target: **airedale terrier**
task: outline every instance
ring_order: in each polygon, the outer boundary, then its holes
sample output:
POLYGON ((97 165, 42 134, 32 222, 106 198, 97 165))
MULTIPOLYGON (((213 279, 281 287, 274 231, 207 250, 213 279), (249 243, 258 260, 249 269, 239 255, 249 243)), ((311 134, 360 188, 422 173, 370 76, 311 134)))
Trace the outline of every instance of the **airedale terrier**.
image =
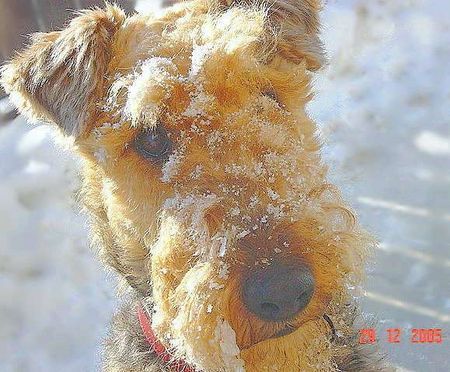
POLYGON ((311 97, 310 84, 313 73, 323 65, 324 55, 319 35, 319 0, 192 0, 172 6, 158 16, 138 15, 127 17, 116 5, 82 12, 62 31, 34 35, 30 46, 2 69, 2 82, 21 112, 31 118, 55 124, 73 143, 73 147, 83 160, 83 200, 91 218, 95 246, 104 262, 118 272, 129 290, 122 310, 115 316, 104 356, 104 371, 368 371, 383 370, 378 355, 358 344, 357 316, 358 310, 351 288, 360 284, 367 250, 374 242, 360 227, 338 191, 327 179, 327 167, 322 163, 316 126, 304 111, 311 97))

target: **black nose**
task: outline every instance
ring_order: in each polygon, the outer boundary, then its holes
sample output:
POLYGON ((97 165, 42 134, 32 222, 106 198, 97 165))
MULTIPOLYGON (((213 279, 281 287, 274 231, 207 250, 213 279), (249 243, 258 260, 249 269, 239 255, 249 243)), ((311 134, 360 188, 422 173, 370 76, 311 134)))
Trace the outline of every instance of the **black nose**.
POLYGON ((255 272, 245 280, 243 287, 243 300, 248 309, 257 316, 268 321, 285 321, 291 319, 305 308, 311 299, 314 292, 314 278, 309 268, 303 264, 290 264, 274 262, 272 264, 255 272))

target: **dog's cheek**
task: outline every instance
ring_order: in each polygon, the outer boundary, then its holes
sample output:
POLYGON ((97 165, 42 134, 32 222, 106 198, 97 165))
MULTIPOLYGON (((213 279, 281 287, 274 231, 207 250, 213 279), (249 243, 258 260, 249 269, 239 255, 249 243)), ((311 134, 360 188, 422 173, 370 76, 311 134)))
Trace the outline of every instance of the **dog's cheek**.
POLYGON ((106 136, 102 139, 101 148, 105 149, 105 159, 101 162, 92 155, 92 143, 84 143, 79 146, 79 153, 85 158, 84 167, 84 184, 82 195, 85 203, 95 218, 92 219, 94 231, 97 231, 95 239, 103 243, 100 252, 107 264, 111 266, 122 275, 133 282, 133 287, 138 286, 141 292, 146 293, 150 292, 149 247, 154 243, 155 235, 152 225, 160 205, 159 195, 164 195, 165 190, 156 189, 151 181, 155 179, 154 171, 149 167, 136 155, 129 152, 122 154, 115 150, 120 146, 107 140, 111 136, 106 136))
POLYGON ((176 306, 171 300, 173 293, 179 285, 187 269, 187 265, 190 257, 189 240, 183 238, 182 228, 175 218, 163 217, 161 223, 158 237, 155 243, 150 249, 151 259, 152 282, 154 283, 153 294, 156 304, 161 312, 172 318, 175 316, 176 306))

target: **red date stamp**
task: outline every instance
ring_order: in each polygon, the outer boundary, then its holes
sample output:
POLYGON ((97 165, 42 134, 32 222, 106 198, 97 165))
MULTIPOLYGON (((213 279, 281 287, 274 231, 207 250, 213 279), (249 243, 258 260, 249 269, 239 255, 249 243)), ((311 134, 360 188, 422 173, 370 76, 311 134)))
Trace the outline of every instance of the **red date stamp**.
POLYGON ((373 328, 367 328, 365 329, 361 329, 359 333, 359 343, 362 344, 374 344, 376 341, 376 330, 373 328))
POLYGON ((410 339, 411 343, 438 343, 438 344, 442 343, 443 339, 442 338, 442 329, 436 328, 433 328, 429 329, 412 329, 411 337, 410 339))
POLYGON ((401 341, 401 329, 399 328, 391 328, 387 329, 387 339, 389 343, 400 343, 401 341))
MULTIPOLYGON (((413 328, 410 333, 406 336, 410 343, 417 344, 440 344, 443 342, 442 329, 440 328, 413 328)), ((374 328, 367 328, 359 330, 359 344, 373 344, 377 342, 377 330, 374 328)), ((402 338, 404 338, 403 331, 399 328, 388 328, 385 335, 387 343, 395 343, 397 344, 403 342, 402 338)))

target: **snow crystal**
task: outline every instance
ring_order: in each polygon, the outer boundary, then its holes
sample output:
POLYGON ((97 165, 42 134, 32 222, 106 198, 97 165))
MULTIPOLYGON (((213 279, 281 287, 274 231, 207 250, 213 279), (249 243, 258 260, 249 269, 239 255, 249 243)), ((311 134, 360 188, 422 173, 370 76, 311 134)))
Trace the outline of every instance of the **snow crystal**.
POLYGON ((226 279, 228 278, 229 270, 229 265, 223 262, 221 262, 219 268, 219 272, 218 277, 221 279, 226 279))
POLYGON ((258 176, 262 175, 264 173, 265 169, 263 163, 259 162, 257 162, 254 166, 255 175, 258 176))
POLYGON ((238 207, 235 207, 231 208, 229 212, 231 216, 238 216, 240 213, 240 209, 238 207))
POLYGON ((279 197, 279 196, 276 192, 271 189, 268 189, 267 192, 269 197, 273 200, 277 200, 279 197))
POLYGON ((227 244, 228 242, 227 237, 223 236, 225 237, 220 237, 216 239, 220 240, 220 244, 219 257, 224 257, 226 253, 228 245, 227 244))
POLYGON ((119 121, 115 123, 106 122, 102 124, 102 125, 93 129, 92 132, 94 136, 95 139, 98 140, 106 133, 111 130, 114 130, 120 128, 122 124, 123 123, 119 121))
POLYGON ((245 222, 249 223, 253 220, 252 219, 249 215, 246 215, 242 216, 242 221, 245 222))
POLYGON ((100 127, 99 125, 98 129, 110 129, 112 126, 112 124, 108 122, 103 123, 100 127))
POLYGON ((226 370, 237 372, 245 372, 244 364, 243 360, 239 358, 240 350, 236 343, 236 336, 235 332, 232 328, 227 321, 219 318, 217 324, 215 331, 215 341, 219 343, 222 355, 222 358, 226 368, 226 370))
POLYGON ((194 44, 191 59, 190 78, 194 78, 198 75, 204 64, 211 54, 213 50, 213 45, 211 44, 200 45, 194 44))
POLYGON ((216 130, 215 130, 211 132, 211 133, 207 135, 207 145, 210 151, 214 150, 218 145, 219 147, 223 140, 223 135, 220 131, 216 130))
POLYGON ((179 168, 182 160, 183 160, 184 156, 179 152, 181 151, 176 151, 170 155, 168 160, 164 163, 162 170, 162 174, 161 178, 160 178, 162 182, 167 183, 171 181, 173 177, 175 177, 178 173, 179 168))
POLYGON ((259 199, 257 195, 254 195, 250 197, 250 199, 249 208, 253 209, 259 202, 259 199))
POLYGON ((249 234, 250 234, 250 231, 248 230, 244 230, 242 231, 236 235, 236 237, 238 240, 243 238, 249 234))
POLYGON ((267 208, 267 212, 272 215, 273 215, 275 219, 279 219, 283 217, 285 214, 283 211, 284 205, 282 204, 278 206, 274 206, 273 204, 268 204, 267 208))
POLYGON ((94 156, 99 163, 105 163, 108 156, 107 150, 105 148, 101 147, 94 152, 94 156))
POLYGON ((190 178, 194 180, 198 179, 202 176, 204 167, 202 165, 198 164, 194 167, 194 168, 190 175, 190 178))
POLYGON ((213 281, 214 282, 210 282, 209 287, 212 290, 219 290, 225 287, 223 286, 225 285, 221 285, 213 281))
POLYGON ((182 114, 186 117, 190 117, 194 118, 207 115, 205 108, 209 106, 214 100, 213 96, 209 95, 199 89, 199 91, 191 96, 191 100, 188 107, 186 109, 182 114))

